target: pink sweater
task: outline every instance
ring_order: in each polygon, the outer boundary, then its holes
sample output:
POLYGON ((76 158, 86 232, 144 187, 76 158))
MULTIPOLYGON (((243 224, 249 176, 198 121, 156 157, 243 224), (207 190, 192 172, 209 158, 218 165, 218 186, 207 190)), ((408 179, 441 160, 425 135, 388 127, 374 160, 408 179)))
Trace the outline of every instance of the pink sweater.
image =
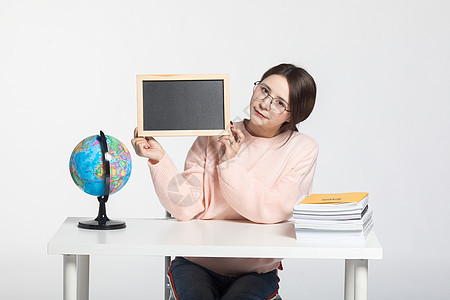
MULTIPOLYGON (((241 129, 246 138, 236 157, 218 165, 220 144, 215 136, 202 136, 197 138, 188 153, 185 164, 185 171, 181 174, 167 154, 156 164, 148 163, 156 192, 163 206, 176 218, 183 221, 194 219, 246 219, 259 223, 275 223, 287 220, 292 217, 293 206, 300 197, 311 193, 313 179, 318 151, 318 146, 315 140, 304 134, 295 131, 289 141, 283 146, 290 132, 285 132, 272 138, 261 138, 252 136, 241 122, 235 122, 235 128, 241 129)), ((251 272, 263 273, 271 271, 279 266, 281 259, 205 258, 187 258, 221 275, 234 276, 251 272)))

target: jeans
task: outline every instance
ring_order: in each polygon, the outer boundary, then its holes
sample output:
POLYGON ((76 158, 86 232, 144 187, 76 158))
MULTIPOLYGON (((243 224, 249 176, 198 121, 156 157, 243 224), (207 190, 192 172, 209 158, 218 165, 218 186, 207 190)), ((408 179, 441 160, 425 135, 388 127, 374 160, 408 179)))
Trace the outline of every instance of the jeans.
POLYGON ((182 257, 176 257, 171 264, 168 273, 169 279, 176 299, 181 300, 214 300, 218 299, 223 300, 262 300, 270 299, 278 293, 278 285, 279 279, 277 275, 277 270, 262 274, 250 273, 234 277, 223 276, 190 261, 182 257))

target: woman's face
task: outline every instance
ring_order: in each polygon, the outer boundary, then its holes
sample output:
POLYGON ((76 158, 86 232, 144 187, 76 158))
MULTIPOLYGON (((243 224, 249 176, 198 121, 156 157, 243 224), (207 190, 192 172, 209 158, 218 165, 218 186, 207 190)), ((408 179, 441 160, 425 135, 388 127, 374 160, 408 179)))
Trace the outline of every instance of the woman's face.
POLYGON ((278 115, 274 114, 271 110, 271 95, 274 99, 272 105, 275 105, 275 101, 282 100, 287 104, 287 108, 289 111, 289 86, 286 78, 280 75, 271 75, 263 80, 260 84, 261 87, 270 94, 264 100, 260 100, 255 97, 258 89, 253 92, 250 104, 250 120, 251 126, 254 131, 257 130, 261 136, 263 131, 265 137, 272 137, 276 135, 281 125, 290 119, 290 113, 286 111, 278 115))

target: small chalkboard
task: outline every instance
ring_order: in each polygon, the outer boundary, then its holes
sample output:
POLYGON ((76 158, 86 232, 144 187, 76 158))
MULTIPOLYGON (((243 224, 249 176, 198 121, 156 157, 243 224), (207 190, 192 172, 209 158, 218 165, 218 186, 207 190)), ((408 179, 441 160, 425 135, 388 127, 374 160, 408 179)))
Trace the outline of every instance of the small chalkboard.
POLYGON ((137 75, 138 121, 138 136, 204 136, 227 135, 229 131, 229 83, 227 74, 205 75, 137 75))

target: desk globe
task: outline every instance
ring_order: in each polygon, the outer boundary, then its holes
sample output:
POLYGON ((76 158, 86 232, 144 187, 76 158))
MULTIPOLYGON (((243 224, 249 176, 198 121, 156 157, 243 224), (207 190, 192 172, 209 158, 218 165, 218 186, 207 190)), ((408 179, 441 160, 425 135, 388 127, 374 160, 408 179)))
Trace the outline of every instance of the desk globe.
POLYGON ((110 194, 114 194, 124 187, 131 174, 132 166, 130 153, 127 149, 119 140, 100 131, 100 135, 96 135, 85 138, 75 147, 71 155, 69 165, 71 177, 77 186, 86 193, 90 195, 97 196, 99 203, 99 210, 97 218, 95 220, 79 222, 78 227, 88 229, 120 229, 126 226, 124 222, 111 220, 106 216, 106 203, 110 194))

